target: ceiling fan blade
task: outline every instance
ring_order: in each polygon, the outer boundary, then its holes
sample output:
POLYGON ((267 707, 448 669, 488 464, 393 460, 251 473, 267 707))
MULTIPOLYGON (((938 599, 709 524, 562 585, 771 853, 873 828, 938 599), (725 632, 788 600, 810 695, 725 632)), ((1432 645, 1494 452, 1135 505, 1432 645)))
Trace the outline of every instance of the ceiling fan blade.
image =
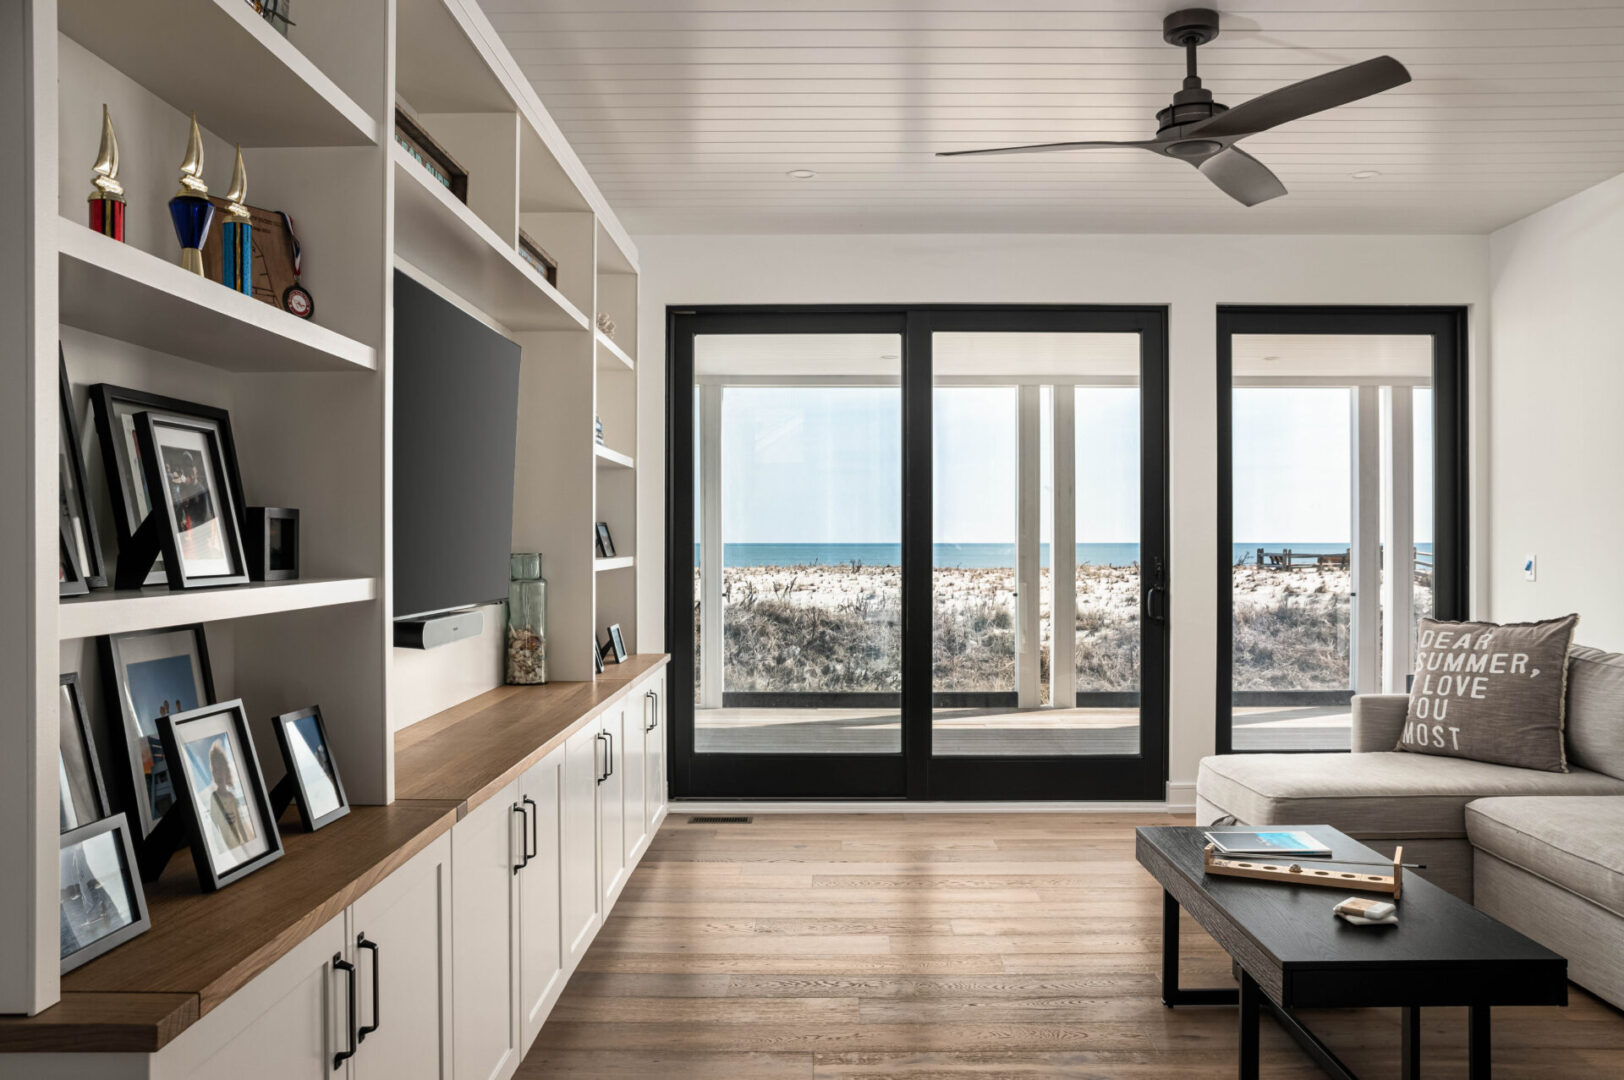
POLYGON ((1151 149, 1155 144, 1149 141, 1077 141, 946 152, 936 152, 936 157, 982 156, 1035 153, 1083 149, 1112 148, 1134 148, 1151 149))
POLYGON ((1409 82, 1412 77, 1403 65, 1389 56, 1381 56, 1301 81, 1264 94, 1236 106, 1210 120, 1192 126, 1184 132, 1184 136, 1237 138, 1271 129, 1287 122, 1369 97, 1409 82))
POLYGON ((1236 147, 1231 147, 1206 159, 1198 166, 1199 170, 1221 190, 1246 206, 1252 206, 1286 194, 1287 190, 1278 178, 1260 161, 1236 147))

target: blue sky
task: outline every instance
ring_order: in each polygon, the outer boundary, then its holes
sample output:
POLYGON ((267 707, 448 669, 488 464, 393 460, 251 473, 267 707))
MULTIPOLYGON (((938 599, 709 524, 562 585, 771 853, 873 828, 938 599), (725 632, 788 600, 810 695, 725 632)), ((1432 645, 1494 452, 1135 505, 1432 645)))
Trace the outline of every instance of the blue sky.
MULTIPOLYGON (((898 390, 893 387, 730 387, 724 392, 723 455, 723 535, 727 543, 899 543, 901 437, 898 390)), ((1269 388, 1237 390, 1234 409, 1235 531, 1236 540, 1314 543, 1349 540, 1349 391, 1269 388)), ((1011 543, 1015 540, 1016 390, 1003 387, 939 387, 935 397, 935 539, 944 543, 1011 543)), ((1138 393, 1132 388, 1086 388, 1077 398, 1078 541, 1089 544, 1138 540, 1138 393)), ((1426 468, 1417 469, 1417 540, 1431 541, 1431 480, 1426 468)), ((1417 449, 1430 445, 1430 391, 1417 400, 1417 449)), ((1049 537, 1049 470, 1044 468, 1044 537, 1049 537)))

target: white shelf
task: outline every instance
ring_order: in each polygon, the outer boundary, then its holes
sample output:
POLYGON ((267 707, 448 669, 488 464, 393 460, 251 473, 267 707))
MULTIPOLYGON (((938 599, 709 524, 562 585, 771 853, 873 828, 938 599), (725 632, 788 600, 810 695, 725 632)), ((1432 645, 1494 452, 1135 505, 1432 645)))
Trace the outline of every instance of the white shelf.
POLYGON ((58 218, 60 320, 65 324, 226 370, 254 372, 376 370, 377 350, 315 323, 294 316, 66 218, 58 218))
POLYGON ((634 459, 630 456, 613 450, 601 444, 595 444, 594 448, 598 469, 634 469, 634 459))
POLYGON ((184 114, 196 111, 199 124, 228 141, 250 147, 364 146, 378 142, 379 125, 311 61, 241 0, 58 0, 59 30, 184 114))
POLYGON ((597 347, 597 360, 599 368, 613 370, 635 370, 635 362, 625 351, 601 330, 594 330, 597 347))
POLYGON ((633 567, 635 563, 635 556, 628 555, 611 558, 595 558, 594 563, 595 572, 602 572, 633 567))
POLYGON ((96 590, 87 595, 59 601, 59 637, 64 640, 171 626, 236 619, 283 612, 370 601, 379 595, 376 578, 332 578, 258 583, 215 589, 171 591, 162 586, 136 590, 96 590))
POLYGON ((512 330, 586 329, 588 318, 517 254, 517 250, 410 158, 399 144, 390 144, 396 181, 395 218, 396 253, 512 330))

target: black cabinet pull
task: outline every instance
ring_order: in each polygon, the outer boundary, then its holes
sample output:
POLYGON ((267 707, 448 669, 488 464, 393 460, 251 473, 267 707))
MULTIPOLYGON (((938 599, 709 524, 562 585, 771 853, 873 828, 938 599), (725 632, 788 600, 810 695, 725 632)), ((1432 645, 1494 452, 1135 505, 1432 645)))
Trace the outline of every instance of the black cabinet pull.
POLYGON ((659 723, 659 696, 657 691, 650 689, 645 693, 645 715, 651 715, 651 718, 644 728, 645 733, 651 732, 657 728, 659 723), (652 709, 648 708, 652 703, 652 709))
POLYGON ((606 731, 604 734, 608 742, 606 758, 606 771, 604 779, 611 777, 614 773, 613 765, 614 751, 613 732, 606 731))
POLYGON ((656 690, 650 690, 649 692, 653 699, 654 706, 653 713, 653 721, 651 725, 650 730, 658 728, 660 720, 660 693, 656 690))
POLYGON ((527 815, 528 831, 526 842, 524 865, 527 866, 529 862, 537 856, 539 850, 538 835, 538 826, 539 810, 536 802, 530 796, 523 796, 522 803, 529 808, 527 815))
POLYGON ((378 944, 367 939, 364 933, 357 936, 357 948, 372 952, 372 1024, 359 1028, 356 1037, 357 1043, 362 1042, 370 1034, 378 1030, 381 1023, 381 999, 380 952, 378 944))
POLYGON ((354 1056, 357 1048, 356 977, 355 965, 343 959, 341 954, 335 954, 332 963, 334 968, 345 973, 347 981, 347 1023, 348 1049, 334 1054, 333 1069, 338 1070, 343 1062, 354 1056))
MULTIPOLYGON (((606 767, 605 771, 599 773, 596 779, 598 784, 602 783, 607 779, 609 774, 606 767)), ((604 744, 607 737, 605 733, 601 731, 596 733, 595 738, 599 744, 604 744)), ((606 749, 606 758, 610 755, 606 749)))
MULTIPOLYGON (((530 854, 528 844, 524 840, 526 832, 523 825, 521 828, 521 838, 523 851, 521 861, 513 864, 513 874, 517 875, 530 861, 530 854)), ((519 815, 523 818, 528 819, 528 815, 522 804, 515 804, 510 807, 511 812, 519 815)))

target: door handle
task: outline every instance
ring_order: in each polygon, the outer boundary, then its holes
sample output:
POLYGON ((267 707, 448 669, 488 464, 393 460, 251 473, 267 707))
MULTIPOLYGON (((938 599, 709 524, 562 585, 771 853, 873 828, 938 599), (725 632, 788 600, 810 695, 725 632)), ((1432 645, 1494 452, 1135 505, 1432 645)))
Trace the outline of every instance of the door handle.
POLYGON ((523 796, 522 803, 529 809, 526 815, 528 823, 524 861, 524 867, 537 856, 539 849, 538 825, 539 811, 537 803, 530 796, 523 796))
POLYGON ((646 698, 652 702, 652 720, 645 728, 645 733, 653 731, 659 726, 659 692, 655 690, 651 689, 646 693, 646 698))
POLYGON ((1158 556, 1154 562, 1154 570, 1150 586, 1146 591, 1144 601, 1144 614, 1148 620, 1160 623, 1166 623, 1168 614, 1168 591, 1166 585, 1166 578, 1163 560, 1158 556))
MULTIPOLYGON (((530 853, 526 839, 527 831, 526 827, 521 825, 521 842, 522 852, 521 861, 513 865, 513 874, 517 875, 530 861, 530 853)), ((522 804, 515 804, 510 807, 511 812, 519 815, 524 819, 528 820, 528 814, 522 804)))
POLYGON ((378 1030, 381 1023, 381 997, 380 952, 378 944, 367 939, 364 933, 357 936, 357 948, 372 952, 372 988, 373 1004, 372 1021, 370 1025, 359 1028, 356 1034, 356 1042, 360 1043, 370 1034, 378 1030))
POLYGON ((335 969, 345 973, 347 981, 347 1021, 348 1049, 335 1053, 333 1060, 333 1069, 338 1070, 344 1062, 355 1055, 357 1047, 356 1006, 356 972, 355 965, 343 959, 342 954, 335 954, 332 963, 335 969))
POLYGON ((607 744, 605 780, 611 777, 614 773, 613 763, 614 751, 613 733, 605 730, 604 737, 608 740, 607 744))
MULTIPOLYGON (((600 731, 596 733, 595 738, 598 744, 601 746, 606 738, 605 732, 600 731)), ((608 771, 603 771, 597 776, 596 780, 598 784, 602 783, 608 778, 608 771)), ((609 755, 606 750, 606 757, 609 755)))

